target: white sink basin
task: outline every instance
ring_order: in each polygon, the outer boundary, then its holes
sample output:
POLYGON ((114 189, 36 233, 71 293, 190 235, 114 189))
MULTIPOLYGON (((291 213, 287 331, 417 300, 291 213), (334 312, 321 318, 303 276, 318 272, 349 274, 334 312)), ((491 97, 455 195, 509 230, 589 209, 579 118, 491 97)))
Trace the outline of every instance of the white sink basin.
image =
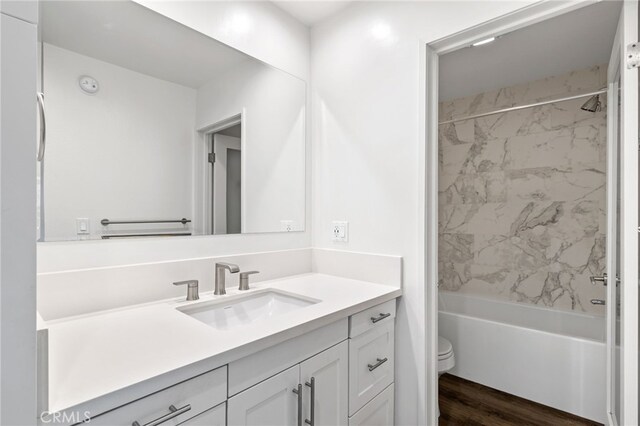
POLYGON ((199 303, 176 309, 214 328, 224 330, 253 323, 259 320, 264 320, 309 306, 319 302, 317 300, 276 290, 263 290, 240 296, 231 296, 225 300, 217 300, 199 303))

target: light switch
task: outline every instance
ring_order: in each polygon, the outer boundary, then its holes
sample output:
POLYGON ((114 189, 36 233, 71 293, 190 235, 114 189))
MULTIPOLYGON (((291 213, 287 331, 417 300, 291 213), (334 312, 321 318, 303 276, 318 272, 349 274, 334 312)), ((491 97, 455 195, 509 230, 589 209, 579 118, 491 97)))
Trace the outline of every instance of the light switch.
POLYGON ((76 230, 78 235, 86 235, 90 233, 89 224, 90 223, 88 218, 77 218, 76 221, 76 230))
POLYGON ((348 221, 332 221, 332 240, 335 242, 348 242, 348 221))

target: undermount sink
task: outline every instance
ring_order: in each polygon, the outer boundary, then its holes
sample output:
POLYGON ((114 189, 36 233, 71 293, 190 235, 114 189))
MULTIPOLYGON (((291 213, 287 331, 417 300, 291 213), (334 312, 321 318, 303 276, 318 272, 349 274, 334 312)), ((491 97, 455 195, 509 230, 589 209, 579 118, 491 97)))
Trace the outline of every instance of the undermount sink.
POLYGON ((264 290, 241 296, 231 296, 225 300, 215 300, 177 308, 180 311, 216 329, 225 330, 249 324, 259 320, 264 320, 309 306, 319 302, 317 300, 276 290, 264 290))

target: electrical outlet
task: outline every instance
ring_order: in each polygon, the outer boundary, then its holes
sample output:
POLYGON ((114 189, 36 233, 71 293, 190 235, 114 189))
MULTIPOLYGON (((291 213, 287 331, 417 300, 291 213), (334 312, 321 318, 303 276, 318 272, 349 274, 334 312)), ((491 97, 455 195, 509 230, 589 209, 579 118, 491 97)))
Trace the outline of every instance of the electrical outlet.
POLYGON ((89 238, 90 232, 90 220, 87 218, 76 218, 76 229, 77 239, 80 240, 85 240, 89 238))
POLYGON ((282 220, 280 221, 281 227, 281 231, 286 232, 292 232, 294 229, 294 222, 291 220, 282 220))
POLYGON ((348 242, 348 221, 332 221, 332 240, 335 242, 348 242))

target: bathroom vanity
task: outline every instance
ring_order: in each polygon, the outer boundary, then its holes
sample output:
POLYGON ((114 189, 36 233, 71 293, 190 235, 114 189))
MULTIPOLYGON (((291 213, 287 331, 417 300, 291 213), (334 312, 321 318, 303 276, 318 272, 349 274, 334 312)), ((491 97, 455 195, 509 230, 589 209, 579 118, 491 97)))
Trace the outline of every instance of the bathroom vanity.
POLYGON ((184 297, 42 322, 41 327, 48 332, 47 402, 44 411, 50 413, 39 420, 44 423, 53 417, 64 424, 74 424, 89 418, 92 425, 149 425, 153 424, 228 425, 277 424, 281 425, 330 424, 334 425, 393 424, 394 392, 394 329, 396 300, 402 291, 396 287, 316 273, 311 273, 259 283, 248 291, 230 290, 226 296, 202 295, 199 300, 186 302, 184 297))

